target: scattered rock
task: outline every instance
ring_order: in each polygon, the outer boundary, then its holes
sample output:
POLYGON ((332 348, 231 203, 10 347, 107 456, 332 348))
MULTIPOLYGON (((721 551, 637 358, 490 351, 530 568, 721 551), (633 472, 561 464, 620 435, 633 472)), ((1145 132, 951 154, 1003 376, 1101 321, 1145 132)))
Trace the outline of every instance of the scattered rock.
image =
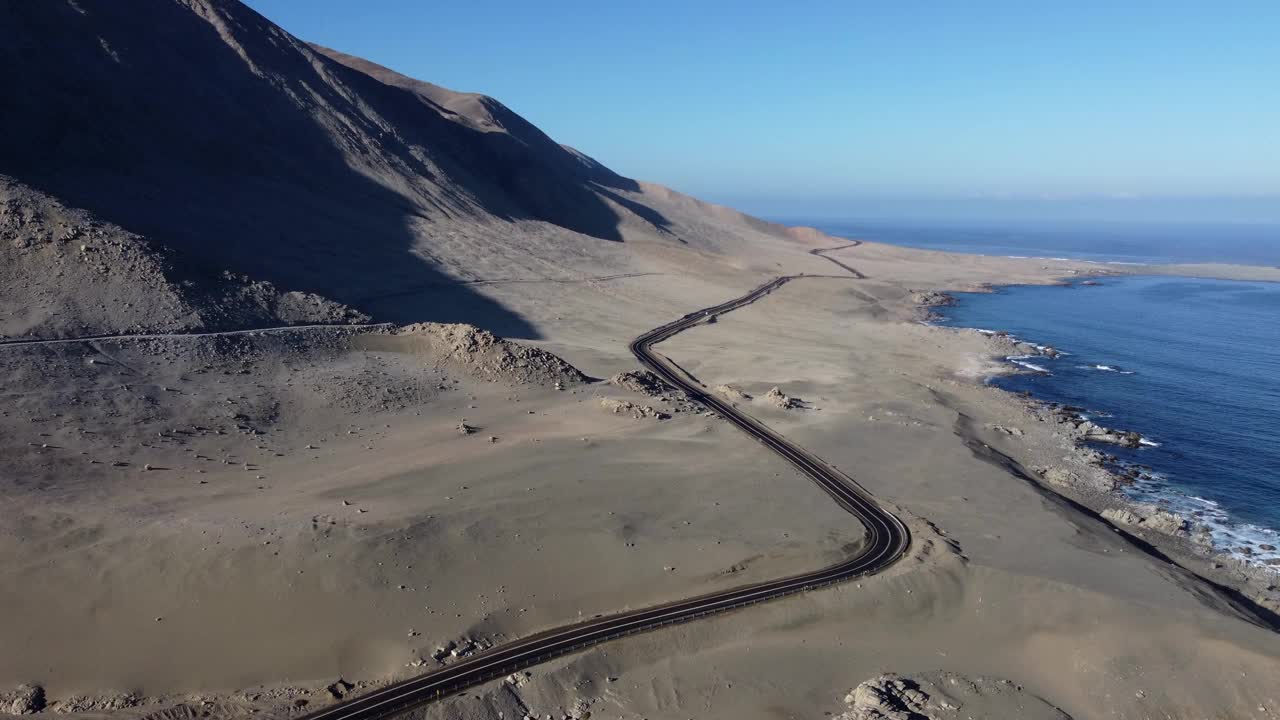
POLYGON ((615 414, 627 414, 637 419, 650 418, 661 420, 670 419, 670 415, 647 405, 641 406, 628 401, 619 400, 611 398, 601 398, 601 407, 615 414))
POLYGON ((450 640, 450 642, 435 649, 432 654, 432 658, 439 662, 442 662, 449 657, 452 650, 456 647, 456 643, 450 640))
POLYGON ((60 713, 109 712, 117 711, 138 706, 142 703, 142 698, 135 693, 125 692, 116 692, 99 695, 79 695, 60 700, 53 704, 52 709, 60 713))
POLYGON ((338 680, 326 687, 326 689, 333 698, 337 700, 343 699, 349 692, 355 688, 353 684, 340 677, 338 680))
POLYGON ((443 361, 460 366, 474 376, 487 380, 556 386, 562 389, 587 383, 590 379, 563 359, 543 349, 510 341, 468 324, 419 323, 402 327, 397 332, 398 336, 420 341, 436 352, 443 361))
POLYGON ((657 397, 675 390, 655 373, 646 369, 635 371, 627 371, 619 372, 609 379, 609 384, 634 392, 652 397, 657 397))
POLYGON ((993 424, 987 426, 989 429, 1009 435, 1019 437, 1023 436, 1024 432, 1020 429, 1015 427, 1009 427, 993 424))

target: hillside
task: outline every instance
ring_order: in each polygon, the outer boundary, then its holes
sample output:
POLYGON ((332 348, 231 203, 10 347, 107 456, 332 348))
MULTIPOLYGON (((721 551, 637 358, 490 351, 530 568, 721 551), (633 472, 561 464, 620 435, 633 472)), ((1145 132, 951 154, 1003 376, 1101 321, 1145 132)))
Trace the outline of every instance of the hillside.
MULTIPOLYGON (((365 61, 301 41, 235 0, 142 0, 136 3, 71 0, 65 2, 7 3, 0 7, 0 61, 6 68, 6 131, 0 139, 0 173, 9 176, 10 195, 53 199, 87 219, 139 236, 172 255, 163 272, 166 293, 230 273, 292 292, 312 294, 383 321, 470 321, 519 337, 540 335, 518 311, 488 297, 466 283, 500 278, 553 279, 569 274, 608 274, 635 270, 635 255, 609 247, 620 240, 664 244, 724 255, 743 249, 752 239, 771 242, 788 237, 784 229, 623 177, 577 151, 560 145, 495 99, 446 90, 365 61)), ((175 326, 174 319, 93 320, 76 297, 59 306, 54 284, 40 280, 43 312, 0 326, 0 334, 61 333, 70 316, 88 333, 175 326)), ((250 324, 290 320, 289 313, 236 313, 250 324)), ((101 306, 139 290, 104 290, 101 306)), ((16 248, 4 243, 6 266, 17 267, 16 248)), ((293 316, 307 321, 336 316, 328 311, 293 316)), ((53 272, 24 262, 24 275, 53 272)), ((7 302, 23 306, 27 298, 8 292, 7 302)))

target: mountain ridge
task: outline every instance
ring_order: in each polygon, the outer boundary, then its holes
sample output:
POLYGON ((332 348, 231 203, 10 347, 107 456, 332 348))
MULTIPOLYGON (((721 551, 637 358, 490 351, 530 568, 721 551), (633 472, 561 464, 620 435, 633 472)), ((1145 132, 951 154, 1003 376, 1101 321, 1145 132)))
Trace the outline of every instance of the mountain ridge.
MULTIPOLYGON (((174 283, 209 284, 226 272, 334 301, 355 313, 392 321, 469 321, 524 338, 539 334, 517 311, 465 286, 464 282, 519 271, 530 276, 572 272, 604 274, 631 269, 633 262, 607 246, 625 240, 690 247, 715 255, 733 254, 747 235, 755 241, 796 240, 789 230, 622 175, 550 137, 496 99, 455 92, 353 56, 301 41, 237 0, 144 0, 126 5, 105 0, 58 0, 44 3, 9 3, 0 8, 0 62, 12 69, 3 103, 9 131, 0 141, 0 174, 33 191, 14 197, 49 199, 173 251, 168 269, 174 283), (403 298, 392 305, 376 299, 394 295, 403 298), (412 296, 414 288, 434 288, 428 295, 412 296)), ((0 327, 5 334, 42 332, 39 321, 0 327)), ((47 317, 71 311, 59 306, 56 294, 48 296, 47 317)))

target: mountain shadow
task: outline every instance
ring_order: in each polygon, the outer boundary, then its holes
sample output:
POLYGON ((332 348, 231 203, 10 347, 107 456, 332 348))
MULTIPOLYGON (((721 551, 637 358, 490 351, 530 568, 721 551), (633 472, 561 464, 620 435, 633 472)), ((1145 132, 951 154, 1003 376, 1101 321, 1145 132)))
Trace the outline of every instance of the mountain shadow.
POLYGON ((586 157, 562 147, 494 100, 485 104, 500 127, 480 127, 420 93, 384 82, 320 53, 235 0, 49 0, 0 5, 0 62, 6 69, 2 99, 5 132, 0 137, 0 171, 176 250, 182 271, 196 277, 230 270, 270 281, 283 288, 314 292, 359 307, 359 299, 410 287, 433 288, 380 311, 380 320, 467 321, 512 337, 535 337, 534 328, 518 314, 451 279, 430 258, 431 228, 444 223, 538 220, 604 240, 621 241, 621 222, 648 222, 660 231, 667 223, 656 211, 605 192, 635 185, 586 157))

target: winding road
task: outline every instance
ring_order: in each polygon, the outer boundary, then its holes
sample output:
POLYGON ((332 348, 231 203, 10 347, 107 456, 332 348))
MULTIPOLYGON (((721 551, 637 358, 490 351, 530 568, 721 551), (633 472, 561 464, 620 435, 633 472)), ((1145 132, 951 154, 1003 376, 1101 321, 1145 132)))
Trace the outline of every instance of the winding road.
MULTIPOLYGON (((867 541, 854 556, 822 569, 720 591, 637 610, 598 617, 592 620, 548 630, 506 643, 419 676, 372 691, 305 716, 304 720, 367 720, 382 719, 516 671, 617 638, 825 586, 880 571, 899 559, 910 545, 910 532, 898 518, 878 505, 868 492, 852 479, 791 442, 684 374, 674 363, 654 350, 653 346, 712 317, 746 306, 801 276, 781 276, 736 299, 688 315, 639 336, 629 346, 640 363, 788 461, 865 526, 867 541)), ((825 258, 855 273, 852 279, 865 277, 837 260, 825 258)), ((824 257, 820 249, 811 252, 824 257)))

